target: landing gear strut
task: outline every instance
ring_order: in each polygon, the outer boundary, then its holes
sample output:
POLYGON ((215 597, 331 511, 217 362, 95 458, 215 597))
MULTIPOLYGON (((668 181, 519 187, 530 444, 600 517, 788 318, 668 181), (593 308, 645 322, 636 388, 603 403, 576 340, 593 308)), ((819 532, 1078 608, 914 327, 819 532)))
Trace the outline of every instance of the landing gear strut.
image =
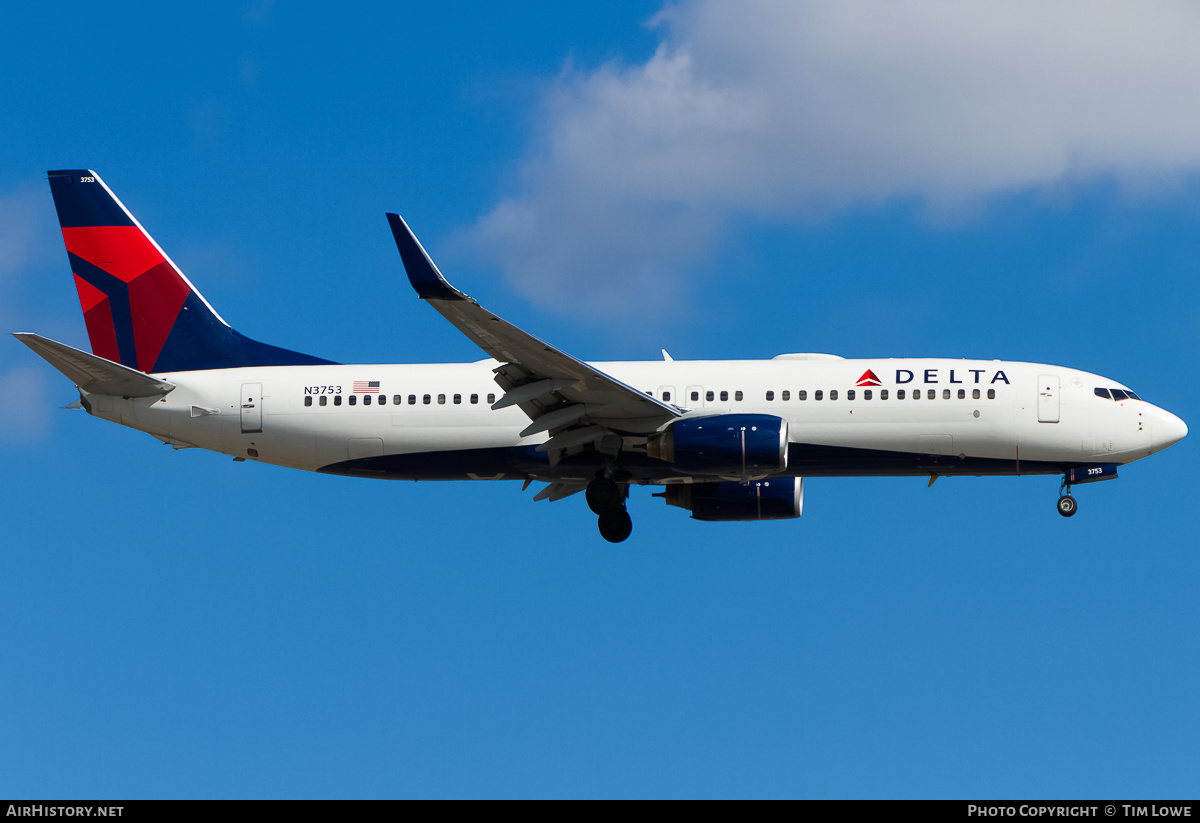
POLYGON ((601 474, 591 481, 585 491, 585 496, 589 507, 598 517, 598 527, 601 535, 607 542, 618 543, 628 538, 632 531, 632 521, 625 507, 625 491, 614 480, 601 474))
POLYGON ((1060 488, 1060 496, 1057 502, 1057 510, 1060 515, 1064 517, 1072 517, 1076 512, 1078 507, 1077 502, 1071 494, 1071 486, 1065 475, 1060 488))

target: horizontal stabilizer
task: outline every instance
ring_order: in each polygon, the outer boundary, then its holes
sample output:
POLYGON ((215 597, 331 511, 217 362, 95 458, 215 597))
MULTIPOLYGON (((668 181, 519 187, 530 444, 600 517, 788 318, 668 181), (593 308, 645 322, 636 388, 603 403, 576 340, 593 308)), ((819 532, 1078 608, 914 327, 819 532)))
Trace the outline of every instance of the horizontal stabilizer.
POLYGON ((52 365, 85 392, 126 397, 148 397, 165 395, 175 389, 175 384, 151 376, 136 370, 32 333, 13 333, 15 337, 52 365))

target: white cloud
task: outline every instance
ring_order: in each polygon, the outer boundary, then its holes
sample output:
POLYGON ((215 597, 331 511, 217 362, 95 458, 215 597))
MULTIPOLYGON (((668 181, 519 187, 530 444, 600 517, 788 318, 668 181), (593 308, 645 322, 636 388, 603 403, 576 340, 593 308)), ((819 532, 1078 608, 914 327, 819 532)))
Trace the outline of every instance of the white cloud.
POLYGON ((1148 3, 1129 0, 844 0, 728 3, 723 0, 697 0, 667 7, 651 24, 663 33, 657 52, 642 65, 609 64, 589 72, 565 70, 545 96, 542 125, 522 161, 519 188, 480 219, 466 237, 481 255, 500 264, 516 287, 542 303, 616 309, 631 298, 652 306, 654 297, 678 286, 677 271, 707 254, 731 215, 747 214, 774 219, 813 219, 908 198, 942 215, 1002 193, 1066 186, 1103 176, 1141 190, 1177 183, 1200 170, 1200 47, 1200 4, 1179 0, 1148 3))
POLYGON ((47 234, 53 238, 53 208, 47 210, 46 203, 49 198, 48 187, 28 183, 17 187, 8 193, 0 196, 0 281, 28 267, 45 263, 48 256, 45 246, 47 234))
POLYGON ((47 384, 42 371, 34 367, 17 367, 0 373, 0 396, 6 399, 0 406, 0 442, 15 445, 40 440, 45 434, 48 427, 46 402, 47 396, 47 384))

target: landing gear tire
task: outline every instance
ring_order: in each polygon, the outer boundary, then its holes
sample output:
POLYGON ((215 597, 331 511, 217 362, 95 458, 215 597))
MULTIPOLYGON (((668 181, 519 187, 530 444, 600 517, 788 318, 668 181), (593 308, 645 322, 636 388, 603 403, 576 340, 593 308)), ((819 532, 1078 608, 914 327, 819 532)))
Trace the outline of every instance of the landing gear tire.
POLYGON ((1063 495, 1058 499, 1057 506, 1058 513, 1064 517, 1071 517, 1077 512, 1077 501, 1071 495, 1063 495))
POLYGON ((598 515, 603 515, 611 511, 623 508, 623 500, 620 486, 611 479, 604 477, 597 477, 590 482, 585 491, 585 497, 588 505, 592 512, 598 515))
POLYGON ((601 536, 610 543, 620 543, 627 539, 632 531, 632 520, 624 506, 601 514, 598 518, 598 526, 601 536))

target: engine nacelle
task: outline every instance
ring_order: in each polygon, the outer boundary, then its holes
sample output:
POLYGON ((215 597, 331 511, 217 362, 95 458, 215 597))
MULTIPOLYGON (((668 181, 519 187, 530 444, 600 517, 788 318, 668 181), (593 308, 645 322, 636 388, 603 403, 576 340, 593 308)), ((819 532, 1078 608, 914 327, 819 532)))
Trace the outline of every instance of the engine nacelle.
POLYGON ((648 456, 671 463, 679 470, 696 475, 735 476, 746 480, 778 473, 787 468, 788 422, 780 417, 758 414, 725 414, 680 419, 648 443, 648 456))
POLYGON ((690 510, 693 518, 704 521, 745 521, 790 519, 800 517, 803 509, 803 478, 777 478, 744 484, 733 482, 669 485, 662 494, 667 504, 690 510))

